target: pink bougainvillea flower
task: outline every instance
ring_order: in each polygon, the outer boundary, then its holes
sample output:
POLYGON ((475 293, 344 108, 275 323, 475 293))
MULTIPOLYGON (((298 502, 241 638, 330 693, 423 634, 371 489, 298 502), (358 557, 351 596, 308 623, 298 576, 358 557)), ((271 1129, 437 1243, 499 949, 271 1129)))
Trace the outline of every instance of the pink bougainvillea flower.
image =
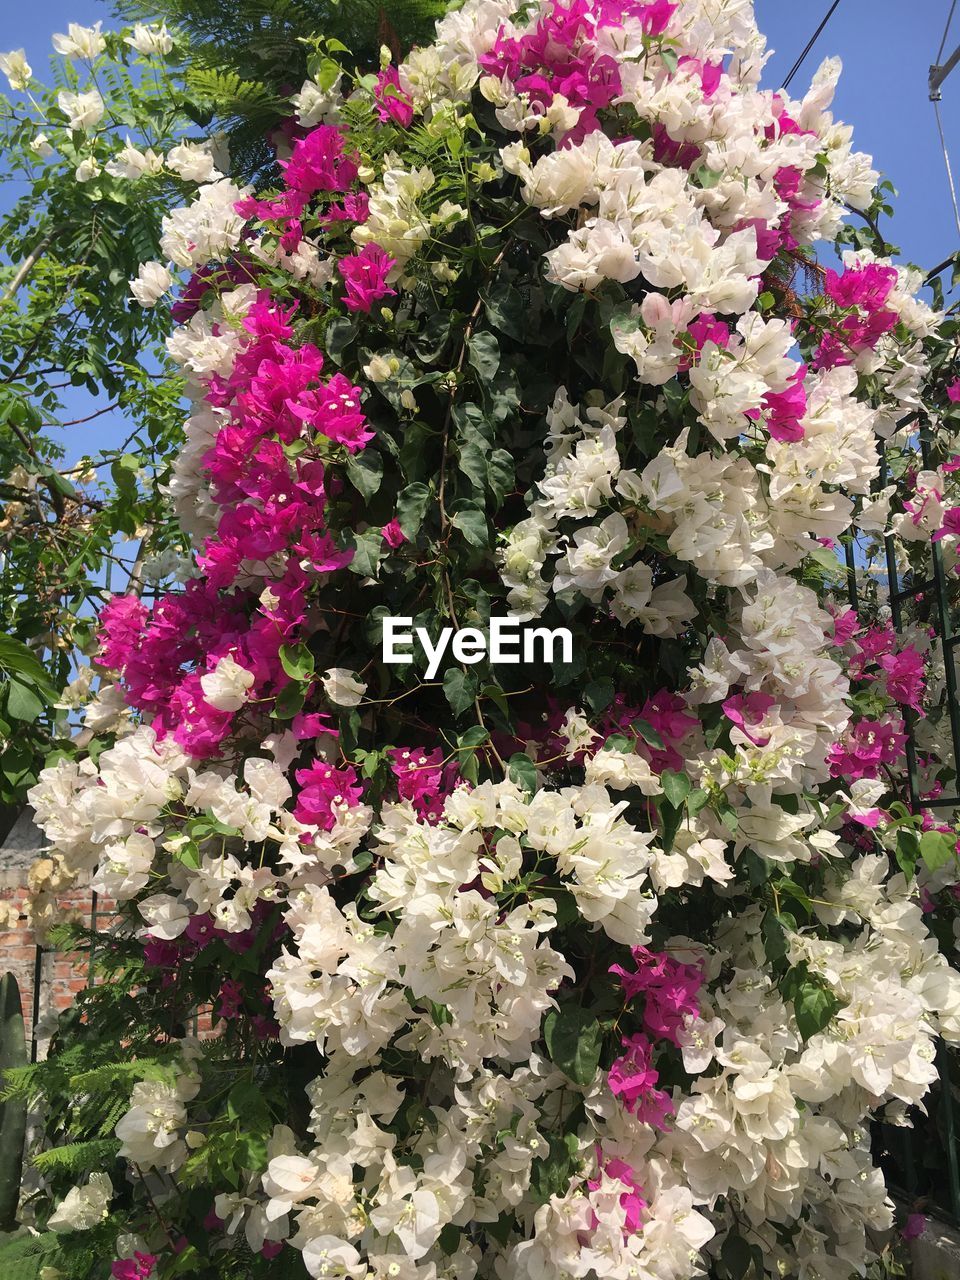
POLYGON ((312 766, 296 771, 296 780, 300 787, 294 816, 299 822, 330 831, 336 824, 336 809, 341 806, 354 806, 362 800, 363 789, 352 766, 339 769, 318 759, 312 766))
MULTIPOLYGON (((626 1189, 619 1197, 620 1207, 625 1210, 624 1235, 629 1236, 642 1229, 643 1221, 643 1211, 647 1206, 636 1173, 628 1163, 619 1157, 611 1157, 603 1160, 599 1145, 597 1149, 600 1173, 620 1182, 626 1189)), ((588 1180, 589 1190, 598 1190, 602 1184, 602 1177, 598 1176, 588 1180)), ((593 1230, 600 1224, 594 1213, 592 1225, 593 1230)))
POLYGON ((373 302, 385 297, 395 295, 395 291, 387 286, 386 282, 389 272, 396 263, 396 259, 391 258, 378 245, 369 243, 360 252, 340 259, 338 269, 344 280, 345 290, 344 303, 348 310, 370 312, 373 302))
POLYGON ((722 704, 723 713, 756 746, 765 746, 769 740, 769 735, 753 732, 756 726, 761 724, 766 714, 775 703, 775 699, 770 695, 758 691, 747 694, 737 694, 726 699, 722 704))
POLYGON ((900 1232, 902 1239, 909 1241, 919 1238, 924 1233, 927 1223, 927 1219, 925 1215, 918 1213, 908 1215, 905 1225, 900 1232))
POLYGON ((318 192, 344 192, 353 185, 358 173, 357 159, 344 154, 344 135, 338 127, 331 125, 320 125, 294 144, 290 159, 280 162, 287 186, 302 196, 308 197, 318 192))
POLYGON ((664 1038, 679 1046, 677 1034, 683 1026, 687 1016, 699 1017, 699 992, 703 982, 702 966, 678 962, 665 953, 657 953, 643 946, 633 946, 630 951, 637 969, 629 971, 618 965, 611 966, 609 972, 619 977, 627 1000, 634 1000, 639 994, 644 997, 643 1022, 649 1033, 658 1039, 664 1038))
POLYGON ((459 770, 454 762, 445 764, 442 749, 436 748, 428 752, 421 748, 393 748, 388 752, 391 770, 396 780, 400 799, 411 800, 419 816, 433 822, 437 821, 442 814, 444 800, 453 791, 460 779, 459 770))
POLYGON ((860 629, 860 625, 857 613, 851 607, 837 614, 834 619, 834 643, 839 647, 846 645, 860 629))
POLYGON ((943 523, 940 529, 933 533, 932 541, 940 541, 946 536, 955 536, 960 537, 960 507, 955 507, 947 510, 944 514, 943 523))
POLYGON ((146 1280, 153 1275, 157 1260, 157 1256, 136 1251, 132 1258, 116 1260, 111 1264, 111 1274, 114 1280, 146 1280))
POLYGON ((392 549, 396 549, 407 540, 402 530, 398 520, 395 518, 382 527, 381 532, 384 539, 392 549))
POLYGON ((625 1053, 614 1061, 608 1073, 608 1085, 614 1095, 620 1098, 626 1110, 635 1116, 640 1122, 661 1130, 665 1128, 666 1117, 674 1113, 673 1103, 667 1092, 654 1088, 660 1077, 652 1065, 652 1044, 645 1034, 638 1033, 621 1041, 625 1053))
POLYGON ((408 128, 413 119, 414 113, 413 102, 407 93, 401 88, 398 68, 391 65, 378 74, 374 97, 378 105, 378 117, 384 123, 392 121, 403 128, 408 128))
POLYGON ((802 364, 790 380, 791 384, 787 389, 781 392, 768 392, 761 403, 766 411, 766 425, 771 437, 780 442, 794 442, 804 438, 804 428, 802 422, 807 410, 807 397, 804 381, 807 367, 802 364))

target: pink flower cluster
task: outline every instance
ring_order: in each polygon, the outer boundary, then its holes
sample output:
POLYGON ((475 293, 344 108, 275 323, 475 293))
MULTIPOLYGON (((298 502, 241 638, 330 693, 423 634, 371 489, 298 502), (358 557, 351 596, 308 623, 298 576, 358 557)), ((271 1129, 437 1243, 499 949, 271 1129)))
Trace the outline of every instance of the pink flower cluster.
POLYGON ((729 697, 722 703, 722 709, 727 718, 756 746, 763 747, 769 742, 769 735, 763 733, 760 728, 767 713, 775 703, 775 699, 770 695, 759 691, 746 694, 736 694, 729 697))
POLYGON ((659 1074, 653 1064, 654 1041, 667 1040, 679 1047, 679 1034, 687 1019, 699 1017, 699 992, 703 982, 702 966, 678 962, 665 953, 656 953, 643 946, 631 947, 635 969, 630 971, 617 964, 608 971, 620 978, 626 1002, 643 997, 642 1019, 644 1030, 622 1039, 621 1046, 624 1051, 613 1063, 608 1073, 608 1085, 611 1091, 640 1122, 661 1130, 665 1129, 667 1118, 675 1112, 672 1099, 666 1091, 657 1088, 659 1074))
POLYGON ((324 830, 331 830, 336 823, 338 807, 353 807, 362 800, 363 789, 352 766, 337 768, 321 760, 316 760, 311 766, 297 771, 295 776, 300 788, 294 813, 295 818, 302 823, 316 826, 324 830))
POLYGON ((912 644, 900 646, 896 631, 890 622, 861 629, 855 612, 850 610, 835 622, 837 643, 851 646, 853 651, 848 661, 848 671, 851 679, 868 683, 881 682, 888 697, 900 706, 909 708, 922 715, 922 702, 926 689, 926 674, 923 654, 912 644))
POLYGON ((290 553, 319 573, 344 566, 350 556, 338 550, 323 527, 326 503, 325 468, 312 450, 319 435, 356 453, 373 437, 361 407, 361 391, 340 372, 323 381, 324 356, 312 343, 290 346, 292 313, 274 305, 263 295, 243 322, 252 339, 240 350, 229 378, 213 377, 207 397, 212 405, 230 412, 230 422, 221 431, 203 462, 213 482, 215 499, 223 510, 215 538, 208 541, 199 563, 215 586, 227 587, 235 581, 243 561, 261 562, 282 553, 290 553), (307 449, 292 459, 284 446, 307 439, 307 449))
POLYGON ((391 770, 396 780, 400 799, 411 801, 419 817, 431 822, 437 822, 442 814, 445 799, 461 781, 456 762, 444 763, 442 749, 436 748, 430 751, 420 748, 393 748, 388 753, 391 770))
POLYGON ((374 244, 366 244, 359 253, 341 258, 338 264, 338 269, 345 282, 345 294, 344 303, 348 310, 370 312, 373 302, 388 296, 394 296, 396 291, 386 286, 387 277, 396 260, 388 256, 383 249, 374 244))
POLYGON ((145 715, 161 738, 170 735, 196 758, 215 756, 227 734, 243 726, 246 707, 235 713, 215 709, 205 700, 201 678, 228 655, 239 666, 252 673, 251 700, 279 690, 289 682, 280 664, 279 649, 295 639, 304 615, 309 575, 295 562, 289 562, 281 579, 271 584, 272 599, 266 603, 244 590, 225 596, 206 578, 191 579, 181 593, 165 595, 150 611, 133 596, 112 598, 100 618, 101 662, 119 671, 127 702, 145 715))
POLYGON ((877 779, 884 768, 897 769, 903 758, 907 739, 901 720, 880 721, 861 719, 832 747, 828 757, 831 775, 853 781, 864 778, 877 779))
MULTIPOLYGON (((643 1211, 648 1205, 642 1194, 642 1188, 632 1167, 619 1157, 611 1157, 603 1160, 599 1147, 597 1152, 600 1171, 624 1185, 626 1189, 619 1197, 620 1206, 625 1210, 624 1229, 624 1236, 632 1235, 643 1228, 643 1211)), ((602 1178, 598 1176, 588 1181, 589 1190, 598 1190, 602 1184, 602 1178)), ((591 1227, 594 1231, 600 1222, 595 1213, 591 1227)))
POLYGON ((378 75, 374 97, 378 105, 378 118, 385 123, 392 121, 402 128, 408 128, 413 119, 414 111, 412 100, 401 88, 398 69, 391 65, 378 75))
MULTIPOLYGON (((169 733, 197 758, 215 755, 226 735, 236 728, 238 713, 213 708, 204 697, 201 679, 227 655, 254 677, 248 696, 252 701, 278 691, 288 682, 279 660, 279 648, 291 641, 304 617, 306 589, 317 574, 338 570, 348 564, 352 553, 339 548, 325 527, 328 479, 324 464, 312 450, 320 436, 356 453, 373 437, 360 404, 361 390, 339 373, 323 380, 323 354, 312 344, 292 346, 291 314, 262 294, 243 321, 249 337, 229 376, 211 378, 207 400, 230 415, 204 459, 220 514, 216 534, 207 540, 198 561, 205 577, 190 581, 183 592, 162 598, 151 613, 133 597, 114 598, 101 615, 103 662, 119 670, 129 703, 153 717, 159 736, 169 733), (268 604, 242 590, 225 597, 221 591, 234 585, 246 565, 267 563, 273 571, 268 604), (292 455, 286 447, 306 439, 308 448, 292 455)), ((315 736, 305 725, 301 736, 315 736)))
POLYGON ((899 278, 895 268, 870 263, 862 267, 846 268, 841 275, 829 268, 825 274, 824 295, 846 314, 832 325, 821 341, 816 358, 817 367, 822 369, 851 364, 859 353, 874 349, 882 336, 894 329, 898 320, 897 313, 885 305, 899 278))
POLYGON ((603 28, 621 28, 625 17, 638 19, 645 33, 653 38, 664 34, 678 5, 667 0, 642 3, 637 0, 599 0, 571 0, 565 5, 553 0, 532 29, 515 38, 500 28, 492 48, 478 59, 481 69, 489 74, 508 78, 516 90, 527 95, 532 109, 544 115, 558 94, 581 113, 577 125, 564 136, 562 144, 578 142, 600 126, 598 112, 611 105, 623 88, 617 62, 611 54, 600 52, 597 34, 603 28))
POLYGON ((678 1033, 687 1016, 699 1017, 699 992, 703 984, 702 966, 678 962, 667 954, 654 952, 643 946, 633 946, 630 951, 636 968, 631 972, 618 965, 612 966, 609 971, 620 978, 625 997, 629 1001, 641 995, 645 1001, 642 1017, 645 1029, 656 1039, 665 1039, 679 1047, 678 1033))
POLYGON ((629 706, 621 694, 617 694, 598 727, 603 740, 612 735, 623 735, 637 738, 637 751, 649 760, 652 769, 658 773, 666 769, 681 771, 684 767, 684 743, 688 736, 701 728, 699 719, 691 714, 684 700, 678 695, 663 688, 647 698, 642 707, 629 706), (650 745, 633 726, 637 720, 642 720, 655 732, 663 743, 663 748, 650 745))
POLYGON ((622 1047, 626 1052, 613 1063, 608 1074, 608 1084, 611 1092, 622 1100, 625 1109, 636 1117, 640 1122, 661 1130, 666 1127, 666 1118, 675 1112, 670 1094, 655 1087, 659 1079, 659 1074, 652 1064, 653 1046, 647 1036, 641 1032, 622 1039, 622 1047))
POLYGON ((111 1274, 114 1280, 146 1280, 153 1275, 157 1259, 155 1255, 135 1251, 132 1258, 115 1260, 111 1265, 111 1274))

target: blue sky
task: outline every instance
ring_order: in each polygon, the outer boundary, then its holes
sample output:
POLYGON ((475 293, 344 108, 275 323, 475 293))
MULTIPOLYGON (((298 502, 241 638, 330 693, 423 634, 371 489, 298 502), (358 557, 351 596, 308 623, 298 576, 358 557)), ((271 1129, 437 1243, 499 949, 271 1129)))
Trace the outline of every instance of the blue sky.
MULTIPOLYGON (((899 190, 895 228, 886 231, 909 259, 927 268, 941 261, 960 245, 927 86, 927 70, 937 53, 951 0, 841 0, 840 6, 790 88, 799 97, 822 58, 829 54, 842 57, 844 73, 835 105, 836 116, 854 126, 856 147, 873 155, 875 164, 899 190)), ((3 17, 3 49, 23 47, 37 74, 44 76, 52 32, 65 30, 70 21, 89 25, 101 18, 105 27, 111 26, 111 9, 103 0, 9 0, 3 17)), ((828 0, 756 0, 757 19, 775 52, 765 73, 765 84, 777 87, 828 8, 828 0)), ((67 447, 71 458, 118 442, 124 425, 115 414, 76 430, 67 447)), ((942 112, 958 181, 960 177, 960 67, 944 85, 942 112)), ((960 9, 947 45, 947 54, 960 42, 960 9)), ((90 411, 90 398, 78 392, 74 417, 90 411)))

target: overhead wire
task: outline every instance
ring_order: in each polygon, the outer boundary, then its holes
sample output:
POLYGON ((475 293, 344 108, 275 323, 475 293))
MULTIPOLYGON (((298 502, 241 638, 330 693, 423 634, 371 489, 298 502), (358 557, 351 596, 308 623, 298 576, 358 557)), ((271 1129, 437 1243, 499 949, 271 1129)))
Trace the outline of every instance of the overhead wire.
POLYGON ((786 90, 806 59, 838 7, 841 0, 834 0, 825 16, 809 40, 783 81, 782 88, 786 90))
POLYGON ((957 0, 952 0, 940 45, 935 61, 938 66, 943 54, 957 3, 957 0))
POLYGON ((946 171, 956 226, 960 234, 960 202, 958 198, 940 107, 941 94, 932 78, 935 71, 939 70, 958 0, 951 0, 942 37, 933 68, 931 68, 931 92, 930 97, 933 104, 938 134, 946 171))
POLYGON ((943 127, 939 100, 935 98, 933 102, 938 132, 947 175, 954 215, 958 233, 960 233, 960 207, 945 135, 943 127))

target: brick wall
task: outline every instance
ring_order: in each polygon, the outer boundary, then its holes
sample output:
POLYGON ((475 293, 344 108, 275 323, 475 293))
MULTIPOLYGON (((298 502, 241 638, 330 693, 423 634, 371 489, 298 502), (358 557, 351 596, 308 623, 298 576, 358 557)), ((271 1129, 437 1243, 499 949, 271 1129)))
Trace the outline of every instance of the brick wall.
MULTIPOLYGON (((47 1015, 63 1012, 88 983, 90 952, 66 953, 44 949, 39 960, 39 983, 34 982, 38 972, 36 936, 23 917, 22 905, 27 897, 27 882, 30 865, 46 852, 42 833, 35 827, 28 812, 24 812, 0 844, 0 902, 15 904, 22 918, 15 929, 0 933, 0 972, 13 971, 19 984, 28 1043, 32 1038, 36 986, 39 990, 37 1057, 45 1056, 49 1035, 47 1015)), ((100 896, 95 899, 89 884, 83 884, 57 895, 56 901, 61 911, 76 914, 89 928, 93 909, 96 928, 101 932, 109 927, 116 908, 115 900, 100 896)), ((203 1039, 217 1034, 217 1022, 208 1007, 197 1011, 190 1029, 203 1039)))
MULTIPOLYGON (((35 1005, 35 984, 39 966, 39 1013, 41 1034, 45 1015, 65 1010, 88 982, 89 956, 87 951, 68 953, 44 949, 38 961, 36 936, 22 915, 22 904, 27 896, 26 885, 10 885, 12 878, 8 869, 2 878, 9 883, 0 888, 0 902, 11 903, 21 910, 21 919, 16 929, 0 934, 0 972, 12 971, 18 980, 28 1040, 32 1037, 35 1005)), ((57 896, 58 908, 82 918, 85 926, 90 926, 94 903, 94 896, 88 885, 74 888, 57 896)), ((114 910, 114 902, 99 899, 96 904, 96 925, 102 929, 114 910)), ((42 1050, 45 1038, 42 1033, 38 1038, 42 1050)))
MULTIPOLYGON (((27 897, 27 877, 30 866, 44 851, 43 835, 34 825, 28 812, 23 812, 0 846, 0 902, 14 904, 21 917, 16 928, 0 934, 0 973, 12 970, 18 981, 28 1041, 32 1036, 35 1005, 35 980, 39 971, 39 1026, 42 1033, 44 1015, 65 1010, 87 983, 89 956, 87 952, 67 953, 44 950, 38 961, 36 937, 23 916, 23 905, 27 897)), ((87 883, 68 890, 56 897, 59 909, 78 915, 89 927, 94 901, 92 890, 87 883)), ((96 906, 96 923, 101 929, 107 924, 116 904, 100 899, 96 906)), ((43 1056, 46 1040, 41 1033, 38 1037, 39 1056, 43 1056)))

